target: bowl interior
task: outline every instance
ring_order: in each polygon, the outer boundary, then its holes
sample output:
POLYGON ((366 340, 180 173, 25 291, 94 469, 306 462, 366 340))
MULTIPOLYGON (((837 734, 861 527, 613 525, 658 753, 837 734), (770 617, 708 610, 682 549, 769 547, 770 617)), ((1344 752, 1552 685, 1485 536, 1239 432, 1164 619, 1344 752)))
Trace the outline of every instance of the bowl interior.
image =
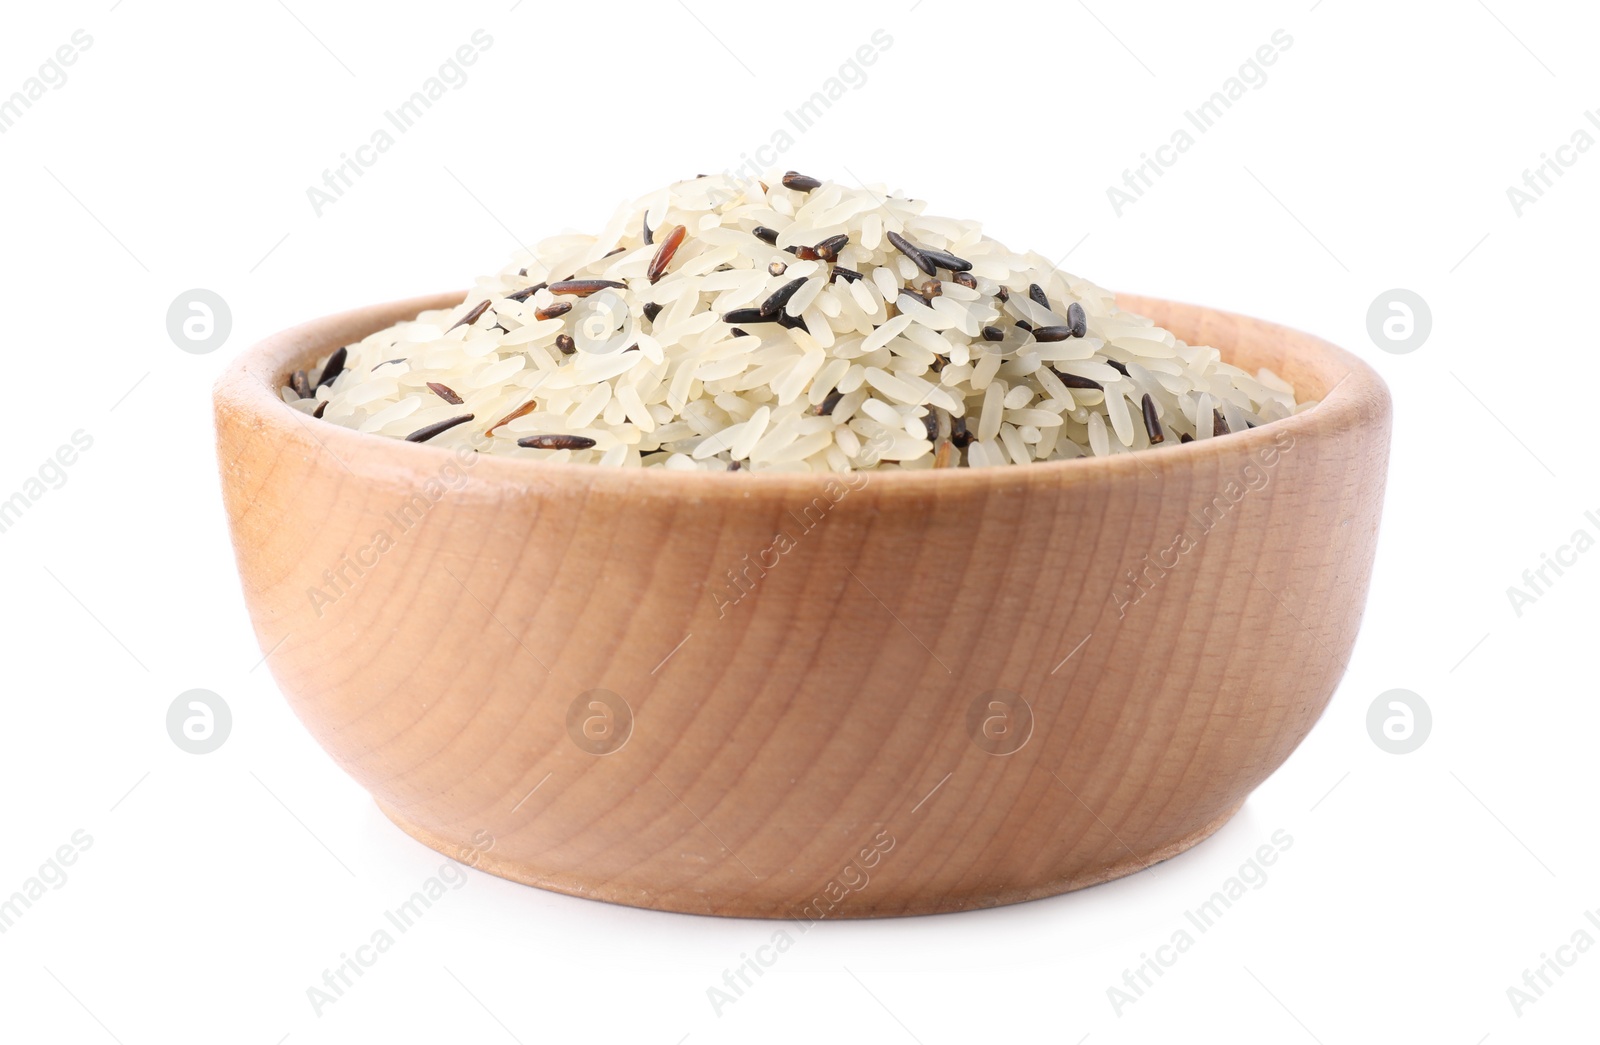
MULTIPOLYGON (((1131 480, 1152 474, 1192 470, 1251 455, 1283 437, 1319 439, 1366 428, 1388 413, 1388 393, 1379 376, 1355 356, 1323 340, 1289 328, 1203 307, 1126 294, 1117 296, 1120 306, 1146 315, 1188 343, 1214 345, 1228 361, 1252 373, 1263 365, 1294 384, 1300 399, 1316 399, 1318 404, 1291 417, 1225 438, 1169 445, 1153 451, 1035 463, 1025 468, 890 471, 872 474, 901 496, 917 498, 939 491, 976 491, 984 487, 1131 480)), ((454 307, 464 299, 465 291, 453 291, 362 308, 315 320, 267 339, 243 354, 219 379, 215 395, 220 416, 234 416, 275 435, 333 452, 355 473, 413 478, 435 471, 451 452, 435 446, 409 444, 311 418, 282 402, 280 390, 296 368, 311 368, 328 352, 426 310, 454 307)), ((676 498, 689 489, 717 498, 813 493, 828 477, 820 473, 746 472, 733 476, 720 472, 598 468, 594 466, 530 461, 503 455, 483 455, 480 475, 511 487, 557 483, 650 500, 676 498)))
MULTIPOLYGON (((1358 397, 1382 381, 1358 358, 1324 340, 1273 324, 1199 306, 1132 294, 1117 294, 1120 307, 1145 315, 1188 343, 1217 347, 1224 360, 1251 373, 1264 366, 1292 384, 1299 400, 1318 400, 1317 413, 1334 409, 1329 397, 1339 398, 1335 390, 1353 376, 1367 389, 1350 388, 1351 395, 1358 397)), ((442 293, 358 310, 327 320, 318 320, 299 329, 319 328, 321 336, 274 338, 252 350, 239 364, 260 385, 264 385, 274 401, 295 370, 315 367, 320 359, 339 345, 353 343, 386 326, 428 310, 452 307, 464 301, 466 291, 442 293)))

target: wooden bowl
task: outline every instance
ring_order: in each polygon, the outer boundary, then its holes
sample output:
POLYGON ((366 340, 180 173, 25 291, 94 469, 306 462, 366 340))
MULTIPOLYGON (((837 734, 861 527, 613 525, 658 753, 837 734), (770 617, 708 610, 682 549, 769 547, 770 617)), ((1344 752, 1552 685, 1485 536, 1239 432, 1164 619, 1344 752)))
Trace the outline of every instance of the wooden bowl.
POLYGON ((1250 369, 1267 365, 1321 404, 1284 422, 1153 452, 1008 468, 827 477, 618 470, 454 453, 316 422, 282 403, 276 390, 295 367, 422 310, 459 303, 460 292, 359 309, 285 331, 248 350, 216 385, 216 427, 226 504, 249 610, 272 671, 304 725, 407 834, 502 877, 574 895, 675 912, 802 919, 942 913, 1046 897, 1123 876, 1183 851, 1217 830, 1308 733, 1340 680, 1364 607, 1383 497, 1392 408, 1382 380, 1354 356, 1302 332, 1209 309, 1124 295, 1120 303, 1250 369))

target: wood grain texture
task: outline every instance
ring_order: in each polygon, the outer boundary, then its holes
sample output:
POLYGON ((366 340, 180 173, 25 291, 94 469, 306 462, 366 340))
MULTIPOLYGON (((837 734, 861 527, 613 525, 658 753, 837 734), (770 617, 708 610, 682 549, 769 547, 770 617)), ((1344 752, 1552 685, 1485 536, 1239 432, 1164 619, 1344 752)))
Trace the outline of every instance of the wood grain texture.
POLYGON ((815 476, 638 472, 454 454, 312 421, 280 402, 275 389, 292 369, 397 320, 460 301, 458 292, 330 316, 273 337, 244 354, 215 389, 218 449, 237 558, 256 632, 284 694, 314 737, 413 837, 501 876, 580 896, 679 912, 806 919, 948 912, 1043 897, 1125 875, 1183 850, 1217 829, 1308 734, 1340 679, 1360 621, 1377 537, 1390 435, 1390 398, 1380 379, 1355 357, 1304 333, 1214 310, 1128 296, 1121 303, 1248 368, 1268 365, 1323 403, 1295 418, 1222 438, 1119 457, 986 470, 856 474, 849 485, 815 476), (626 701, 607 726, 596 689, 626 701))

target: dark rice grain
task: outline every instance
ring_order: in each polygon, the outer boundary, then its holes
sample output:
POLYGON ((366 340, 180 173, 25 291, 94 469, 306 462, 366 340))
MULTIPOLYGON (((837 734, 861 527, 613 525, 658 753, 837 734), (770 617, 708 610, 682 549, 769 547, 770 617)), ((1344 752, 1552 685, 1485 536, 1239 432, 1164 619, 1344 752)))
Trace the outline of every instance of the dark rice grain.
POLYGON ((536 407, 536 400, 531 400, 509 413, 487 429, 484 435, 491 436, 502 426, 512 421, 531 413, 536 407))
POLYGON ((1151 444, 1158 444, 1164 441, 1165 436, 1160 423, 1154 401, 1149 393, 1145 393, 1142 397, 1141 402, 1144 424, 1151 444))
POLYGON ((760 308, 754 307, 734 309, 723 316, 724 322, 734 326, 750 324, 778 322, 778 314, 765 314, 760 308))
POLYGON ((442 399, 453 405, 461 405, 464 401, 453 389, 439 382, 428 382, 427 387, 442 399))
POLYGON ((1095 380, 1069 373, 1065 373, 1051 369, 1066 388, 1073 389, 1104 391, 1103 386, 1095 380))
POLYGON ((580 297, 587 297, 602 290, 611 289, 624 289, 625 283, 601 279, 567 279, 551 284, 549 288, 552 294, 562 294, 580 297))
POLYGON ((687 232, 686 226, 674 225, 663 239, 647 270, 648 281, 654 285, 664 275, 672 259, 684 240, 687 232))
POLYGON ((470 326, 478 320, 489 308, 492 301, 486 299, 475 306, 445 332, 447 333, 463 326, 470 326))
POLYGON ((459 425, 474 420, 474 414, 466 414, 457 417, 434 423, 418 430, 405 437, 406 441, 419 443, 428 441, 434 437, 459 425))
POLYGON ((524 437, 518 440, 518 446, 526 448, 557 450, 580 450, 593 448, 597 443, 593 438, 566 434, 542 434, 524 437))
POLYGON ((849 236, 845 234, 839 234, 821 241, 812 248, 819 259, 831 262, 836 260, 839 251, 843 249, 849 242, 849 236))
POLYGON ((972 268, 972 262, 947 252, 925 247, 918 248, 922 255, 938 267, 947 269, 954 273, 966 272, 972 268))
POLYGON ((934 264, 923 251, 898 233, 891 230, 887 232, 887 237, 894 246, 928 276, 933 276, 936 272, 934 264))
POLYGON ((340 375, 344 370, 348 355, 347 347, 340 347, 331 354, 316 387, 330 386, 340 375))
POLYGON ((802 277, 786 283, 768 297, 759 307, 758 311, 762 317, 773 318, 783 311, 789 301, 807 281, 809 277, 802 277))
POLYGON ((1086 315, 1080 303, 1074 301, 1068 306, 1067 316, 1068 324, 1072 332, 1073 337, 1084 337, 1087 332, 1087 326, 1086 315))

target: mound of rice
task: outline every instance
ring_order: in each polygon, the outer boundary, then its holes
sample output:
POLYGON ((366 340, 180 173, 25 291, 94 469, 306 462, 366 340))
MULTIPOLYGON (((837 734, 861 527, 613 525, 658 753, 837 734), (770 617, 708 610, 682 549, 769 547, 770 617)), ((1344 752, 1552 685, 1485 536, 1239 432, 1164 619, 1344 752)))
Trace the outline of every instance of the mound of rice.
POLYGON ((564 234, 521 253, 500 274, 480 279, 461 307, 424 313, 334 352, 315 371, 294 373, 282 396, 297 409, 362 432, 532 459, 685 470, 829 471, 997 466, 1132 452, 1240 431, 1305 410, 1288 383, 1265 369, 1253 375, 1223 362, 1214 348, 1187 345, 1148 319, 1117 308, 1111 293, 1057 268, 1037 253, 1019 254, 982 234, 978 223, 925 215, 924 204, 874 186, 855 188, 791 173, 752 183, 715 175, 680 182, 621 207, 601 235, 564 234))

